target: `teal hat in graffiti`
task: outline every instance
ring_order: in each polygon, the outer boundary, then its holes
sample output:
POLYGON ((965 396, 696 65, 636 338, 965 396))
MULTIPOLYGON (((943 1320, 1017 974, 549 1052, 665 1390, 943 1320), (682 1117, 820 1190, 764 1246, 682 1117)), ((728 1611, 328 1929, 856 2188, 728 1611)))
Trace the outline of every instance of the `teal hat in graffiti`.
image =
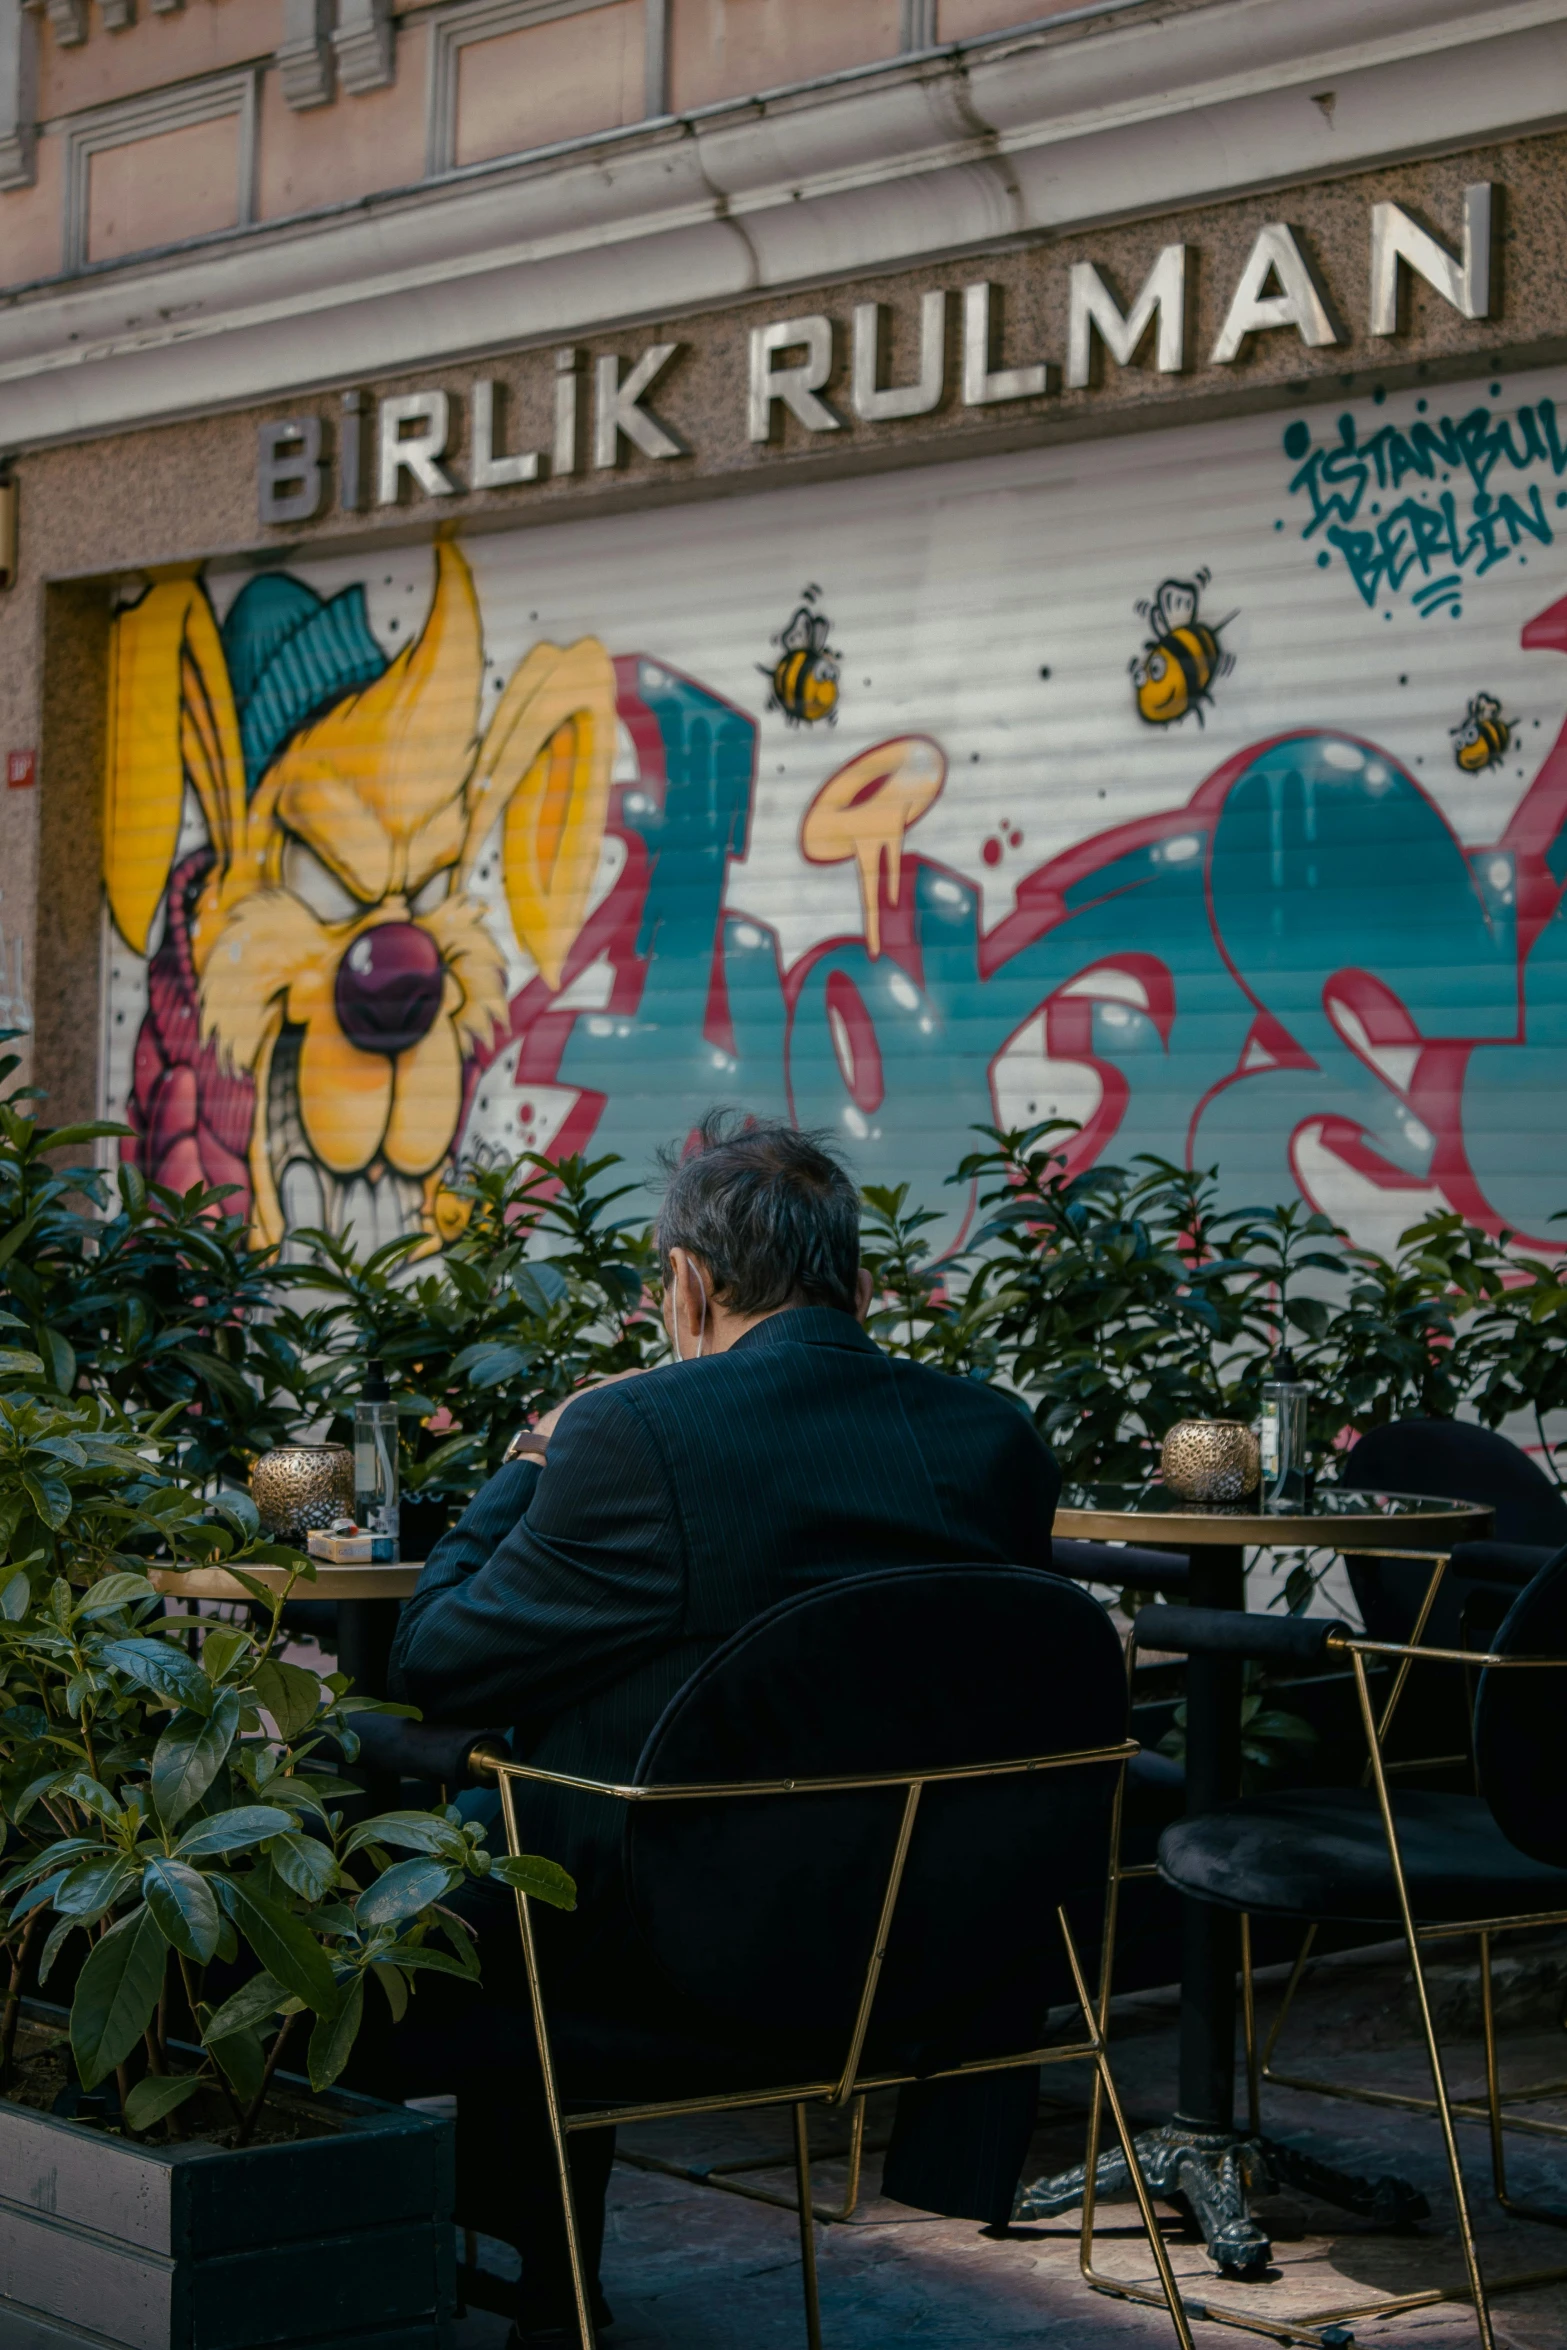
POLYGON ((363 588, 356 584, 328 599, 287 573, 268 573, 250 581, 236 597, 222 624, 221 635, 240 722, 247 794, 252 794, 270 763, 300 727, 351 692, 363 688, 381 675, 388 664, 369 627, 363 588))

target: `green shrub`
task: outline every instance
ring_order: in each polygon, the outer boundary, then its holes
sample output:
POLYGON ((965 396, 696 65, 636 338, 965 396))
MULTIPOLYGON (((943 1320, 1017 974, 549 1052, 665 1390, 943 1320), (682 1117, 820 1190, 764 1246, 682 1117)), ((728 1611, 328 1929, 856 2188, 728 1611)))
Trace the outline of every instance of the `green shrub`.
POLYGON ((243 1494, 209 1505, 165 1476, 166 1435, 91 1403, 14 1394, 0 1399, 0 1779, 5 1849, 0 1885, 0 1944, 9 1954, 0 2079, 11 2067, 20 1996, 32 1960, 45 1986, 62 1949, 78 1934, 87 1942, 70 2007, 71 2048, 85 2089, 116 2073, 127 2127, 180 2126, 180 2110, 205 2087, 223 2100, 234 2144, 253 2133, 276 2065, 292 2043, 317 2090, 335 2081, 349 2057, 372 1988, 400 2015, 421 1970, 477 1976, 476 1950, 445 1897, 467 1878, 492 1872, 557 1906, 573 1906, 571 1879, 547 1861, 492 1859, 456 1811, 395 1811, 348 1826, 345 1804, 359 1790, 323 1757, 327 1739, 352 1763, 355 1716, 376 1702, 355 1697, 342 1674, 321 1675, 279 1654, 278 1621, 294 1575, 274 1591, 247 1570, 261 1563, 310 1573, 299 1555, 257 1542, 255 1510, 243 1494), (170 1612, 149 1570, 222 1565, 257 1602, 259 1626, 170 1612), (203 2051, 194 2071, 172 2065, 167 2024, 175 1978, 203 2051), (244 1981, 222 2000, 207 1997, 208 1968, 250 1961, 244 1981))

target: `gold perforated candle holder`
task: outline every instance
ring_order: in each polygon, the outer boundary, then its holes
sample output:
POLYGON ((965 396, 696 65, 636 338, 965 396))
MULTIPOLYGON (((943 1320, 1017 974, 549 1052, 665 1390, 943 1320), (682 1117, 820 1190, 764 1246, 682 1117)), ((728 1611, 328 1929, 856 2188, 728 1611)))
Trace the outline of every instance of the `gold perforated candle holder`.
POLYGON ((1254 1492, 1260 1482, 1260 1455, 1257 1437, 1247 1424, 1229 1420, 1186 1420, 1171 1428, 1161 1447, 1161 1474, 1165 1486, 1181 1499, 1194 1502, 1235 1503, 1254 1492))
POLYGON ((340 1444, 282 1446, 260 1456, 252 1467, 250 1487, 266 1534, 277 1541, 302 1542, 311 1529, 325 1529, 341 1518, 352 1518, 354 1509, 354 1463, 351 1448, 340 1444))

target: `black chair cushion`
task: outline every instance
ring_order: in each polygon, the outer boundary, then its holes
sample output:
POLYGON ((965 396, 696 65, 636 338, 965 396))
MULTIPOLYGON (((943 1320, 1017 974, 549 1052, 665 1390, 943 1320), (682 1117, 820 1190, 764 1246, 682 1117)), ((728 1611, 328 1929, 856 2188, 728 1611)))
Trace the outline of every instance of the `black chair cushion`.
MULTIPOLYGON (((888 1571, 843 1578, 781 1603, 725 1642, 676 1695, 649 1739, 635 1775, 645 1785, 849 1776, 975 1765, 1112 1745, 1126 1737, 1127 1686, 1121 1647, 1106 1611, 1080 1587, 1039 1571, 979 1564, 888 1571)), ((654 1978, 668 1996, 703 2009, 714 2031, 775 2035, 780 2025, 847 2046, 905 1802, 899 1789, 629 1805, 622 1856, 630 1908, 654 1978)), ((1033 2034, 1059 1944, 1055 1906, 1105 1882, 1115 1765, 935 1785, 921 1799, 874 2013, 872 2048, 946 2045, 998 2002, 1011 2007, 1022 2044, 1033 2034), (1037 1988, 1018 2007, 1008 1986, 1024 1958, 1037 1988)))
MULTIPOLYGON (((1567 1808, 1562 1795, 1567 1782, 1567 1671, 1498 1669, 1483 1671, 1479 1677, 1474 1718, 1475 1752, 1482 1790, 1503 1833, 1525 1853, 1542 1863, 1567 1867, 1567 1808)), ((1493 1637, 1495 1653, 1567 1658, 1567 1550, 1562 1550, 1517 1598, 1493 1637)))
MULTIPOLYGON (((1358 1789, 1289 1791, 1246 1798, 1167 1828, 1159 1843, 1159 1873, 1178 1891, 1229 1909, 1326 1921, 1399 1927, 1396 1889, 1375 1794, 1358 1789)), ((1567 1909, 1567 1870, 1546 1867, 1507 1840, 1482 1798, 1400 1790, 1391 1798, 1404 1871, 1415 1921, 1429 1923, 1567 1909)))

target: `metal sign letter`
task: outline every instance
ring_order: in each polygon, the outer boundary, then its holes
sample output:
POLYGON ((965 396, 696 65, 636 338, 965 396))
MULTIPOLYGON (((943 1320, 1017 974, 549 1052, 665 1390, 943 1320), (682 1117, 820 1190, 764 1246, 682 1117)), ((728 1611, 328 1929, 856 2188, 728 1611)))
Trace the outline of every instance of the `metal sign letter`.
POLYGON ((939 406, 945 389, 946 293, 937 289, 922 296, 919 373, 915 384, 894 388, 881 386, 885 313, 883 304, 869 303, 856 306, 853 316, 852 402, 858 417, 867 422, 889 421, 930 413, 939 406))
POLYGON ((1341 340, 1307 262, 1289 226, 1273 222, 1259 230, 1210 358, 1214 365, 1234 363, 1250 334, 1295 325, 1303 342, 1312 347, 1330 346, 1341 340), (1276 276, 1282 291, 1275 296, 1263 293, 1270 276, 1276 276))
POLYGON ((258 515, 263 527, 310 521, 320 512, 325 489, 325 471, 322 461, 322 425, 318 416, 299 416, 261 425, 258 429, 258 515))
POLYGON ((397 502, 401 473, 405 472, 427 496, 451 496, 457 487, 438 462, 445 450, 449 433, 450 397, 443 389, 382 399, 379 407, 378 504, 391 505, 397 502), (404 437, 405 424, 420 428, 404 437))
POLYGON ((820 313, 753 328, 750 341, 749 438, 758 443, 771 439, 774 403, 783 402, 807 430, 816 431, 839 430, 842 420, 816 395, 832 373, 833 333, 831 321, 820 313), (790 367, 774 368, 774 355, 794 347, 804 347, 808 355, 805 361, 790 367))
POLYGON ((1371 228, 1371 279, 1369 332, 1377 337, 1399 333, 1400 262, 1407 265, 1465 318, 1478 321, 1489 315, 1493 207, 1491 183, 1479 183, 1465 188, 1461 259, 1456 259, 1397 204, 1382 201, 1373 206, 1371 228))
POLYGON ((1186 247, 1175 243, 1163 248, 1129 311, 1124 317, 1093 263, 1078 263, 1070 269, 1067 386, 1075 390, 1088 387, 1092 379, 1092 337, 1096 328, 1108 354, 1121 367, 1131 366, 1155 316, 1158 321, 1155 362, 1158 373, 1179 373, 1185 366, 1186 247))
POLYGON ((968 407, 1040 396, 1049 393, 1051 368, 1047 362, 1008 369, 991 369, 1000 316, 992 313, 992 285, 983 281, 964 288, 963 401, 968 407))
POLYGON ((639 403, 679 348, 678 342, 651 345, 621 383, 619 356, 612 354, 599 355, 595 367, 595 415, 594 468, 611 469, 618 464, 622 436, 653 460, 683 456, 686 450, 639 403))

